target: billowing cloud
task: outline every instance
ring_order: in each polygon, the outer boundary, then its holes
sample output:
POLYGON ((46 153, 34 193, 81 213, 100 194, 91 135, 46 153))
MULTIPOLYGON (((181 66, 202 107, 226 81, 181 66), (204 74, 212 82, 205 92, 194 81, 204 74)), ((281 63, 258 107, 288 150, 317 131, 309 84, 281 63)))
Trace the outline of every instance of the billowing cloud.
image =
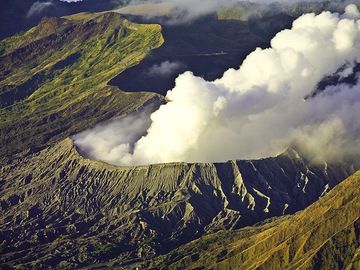
POLYGON ((151 124, 151 120, 148 116, 155 110, 154 106, 150 104, 139 111, 134 112, 126 116, 113 119, 105 123, 103 123, 91 129, 76 135, 73 138, 80 149, 90 157, 111 163, 120 164, 128 164, 132 162, 132 151, 133 153, 135 143, 142 137, 151 124))
POLYGON ((34 2, 28 11, 26 17, 28 18, 39 15, 46 9, 54 5, 55 4, 51 1, 41 2, 42 1, 38 1, 34 2))
POLYGON ((85 131, 74 138, 76 144, 93 158, 100 159, 116 165, 130 165, 181 161, 194 162, 198 161, 207 162, 244 158, 258 158, 278 153, 290 145, 296 145, 314 161, 327 160, 336 160, 352 154, 360 153, 360 122, 358 118, 360 111, 360 83, 354 86, 343 83, 328 86, 321 92, 310 98, 304 98, 315 92, 323 78, 337 72, 344 78, 353 72, 354 63, 360 62, 360 23, 358 11, 355 6, 349 6, 344 14, 325 12, 318 15, 306 14, 294 21, 292 28, 280 32, 272 39, 270 48, 264 49, 259 48, 247 56, 239 69, 231 69, 225 72, 222 78, 215 81, 207 81, 187 71, 176 79, 176 86, 166 94, 167 103, 151 114, 151 123, 147 122, 145 114, 136 119, 146 121, 146 125, 136 125, 132 129, 133 116, 120 120, 121 125, 115 128, 111 125, 101 125, 101 132, 85 131), (87 151, 88 147, 102 150, 101 156, 94 151, 87 151), (140 138, 133 142, 134 134, 140 138), (116 142, 110 147, 106 146, 111 142, 116 142), (122 149, 114 154, 115 149, 122 149))

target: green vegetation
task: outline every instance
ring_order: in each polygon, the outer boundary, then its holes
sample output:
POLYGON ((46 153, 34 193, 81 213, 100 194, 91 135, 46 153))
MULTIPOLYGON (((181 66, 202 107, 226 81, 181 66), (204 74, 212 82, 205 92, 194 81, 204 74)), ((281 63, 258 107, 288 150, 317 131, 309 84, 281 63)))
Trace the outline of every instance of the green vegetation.
POLYGON ((104 13, 92 14, 83 13, 59 19, 55 18, 45 19, 37 26, 24 33, 11 37, 0 42, 1 53, 0 68, 0 128, 1 146, 0 155, 9 155, 30 147, 39 147, 46 144, 52 140, 58 140, 113 116, 121 114, 140 106, 150 98, 154 98, 154 94, 144 93, 125 93, 114 87, 106 86, 109 80, 124 70, 140 62, 151 50, 160 46, 163 42, 160 25, 145 25, 135 24, 125 19, 120 15, 115 13, 104 13))
POLYGON ((235 20, 246 21, 247 19, 247 13, 243 6, 238 5, 231 8, 229 8, 223 9, 217 12, 217 16, 219 20, 235 20))
POLYGON ((107 258, 112 257, 113 254, 120 248, 121 248, 121 245, 114 243, 108 242, 106 243, 96 243, 94 248, 93 255, 93 256, 103 258, 107 258))

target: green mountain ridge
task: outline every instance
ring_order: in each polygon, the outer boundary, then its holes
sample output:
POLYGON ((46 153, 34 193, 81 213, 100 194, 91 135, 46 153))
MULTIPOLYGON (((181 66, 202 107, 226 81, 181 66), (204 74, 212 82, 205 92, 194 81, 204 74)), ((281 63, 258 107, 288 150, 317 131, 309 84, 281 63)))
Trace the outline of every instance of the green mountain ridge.
POLYGON ((61 18, 44 19, 38 26, 22 34, 0 41, 1 54, 0 59, 0 135, 2 139, 0 143, 0 155, 7 157, 32 147, 42 147, 92 126, 100 122, 132 111, 150 100, 158 100, 159 104, 164 101, 161 96, 151 93, 125 93, 114 87, 106 85, 109 80, 127 68, 136 64, 140 61, 153 49, 161 45, 163 41, 160 25, 142 25, 131 23, 118 14, 114 13, 106 13, 94 14, 82 13, 77 15, 61 18))

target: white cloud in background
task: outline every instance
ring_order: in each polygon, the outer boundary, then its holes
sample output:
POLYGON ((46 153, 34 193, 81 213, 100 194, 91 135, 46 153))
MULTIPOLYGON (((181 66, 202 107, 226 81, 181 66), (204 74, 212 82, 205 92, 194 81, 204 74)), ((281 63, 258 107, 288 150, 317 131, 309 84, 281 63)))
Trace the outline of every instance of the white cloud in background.
POLYGON ((187 23, 202 16, 214 13, 222 9, 232 8, 239 4, 243 7, 243 12, 242 16, 244 19, 255 16, 256 18, 265 14, 274 14, 282 12, 289 12, 296 14, 302 10, 309 10, 327 7, 332 10, 343 10, 350 3, 360 4, 360 0, 338 0, 334 1, 318 0, 278 0, 274 1, 264 0, 252 0, 248 1, 244 0, 161 0, 136 0, 122 1, 118 0, 119 7, 118 12, 126 14, 141 15, 145 17, 153 17, 164 16, 168 19, 161 18, 163 19, 162 24, 180 24, 187 23), (310 2, 315 3, 313 6, 310 2), (122 9, 127 2, 124 9, 122 9))
POLYGON ((168 76, 175 73, 175 72, 184 67, 184 66, 181 62, 175 61, 164 61, 159 64, 155 64, 148 69, 147 75, 151 77, 164 76, 168 76))
POLYGON ((214 12, 222 8, 231 6, 242 1, 236 0, 203 0, 199 1, 195 0, 155 0, 151 1, 135 0, 131 0, 125 8, 121 9, 123 7, 123 3, 119 7, 118 12, 126 14, 141 15, 147 17, 152 17, 163 16, 168 17, 167 19, 163 18, 165 24, 179 24, 188 22, 192 20, 200 17, 214 12))
POLYGON ((34 2, 28 11, 26 17, 28 18, 39 15, 40 14, 46 9, 54 5, 52 1, 40 2, 42 1, 38 1, 34 2))
POLYGON ((323 93, 305 101, 304 97, 315 90, 319 82, 326 76, 334 73, 342 66, 353 68, 353 62, 360 62, 360 23, 358 9, 354 6, 349 6, 344 15, 327 12, 319 14, 306 14, 294 21, 292 28, 278 33, 271 42, 271 47, 267 49, 257 49, 248 55, 239 69, 230 69, 218 80, 210 82, 187 72, 177 78, 175 87, 167 93, 166 98, 170 101, 151 114, 151 126, 146 120, 146 114, 133 119, 133 116, 120 120, 116 126, 104 125, 94 130, 85 131, 74 137, 75 144, 85 151, 90 157, 103 160, 116 165, 132 165, 178 161, 197 162, 209 162, 245 158, 257 158, 275 154, 292 144, 296 143, 310 157, 317 161, 325 159, 329 161, 341 158, 345 155, 360 153, 359 140, 360 122, 358 117, 360 112, 360 85, 352 86, 344 85, 330 86, 323 93), (133 139, 134 135, 145 135, 135 142, 132 149, 128 148, 129 138, 133 139), (137 121, 146 121, 146 125, 136 125, 137 121))

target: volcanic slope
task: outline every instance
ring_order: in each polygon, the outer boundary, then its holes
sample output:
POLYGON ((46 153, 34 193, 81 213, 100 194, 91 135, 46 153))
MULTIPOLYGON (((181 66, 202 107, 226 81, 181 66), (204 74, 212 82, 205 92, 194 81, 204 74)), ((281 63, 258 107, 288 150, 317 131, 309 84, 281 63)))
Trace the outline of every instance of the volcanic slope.
POLYGON ((300 156, 294 149, 290 149, 280 156, 254 161, 230 161, 225 163, 207 164, 193 164, 179 163, 132 167, 115 167, 102 162, 88 160, 80 156, 71 139, 68 138, 48 148, 16 160, 0 169, 0 238, 2 242, 0 248, 0 262, 3 266, 44 268, 48 267, 74 268, 97 264, 113 266, 147 260, 168 252, 205 234, 223 229, 235 229, 254 224, 267 218, 289 214, 304 208, 314 202, 345 178, 353 173, 357 165, 337 164, 312 165, 300 156))
POLYGON ((132 167, 116 167, 103 163, 82 158, 68 136, 103 121, 141 108, 148 103, 160 104, 164 99, 156 94, 142 93, 125 93, 114 87, 108 86, 107 82, 116 75, 145 58, 151 50, 160 46, 163 42, 160 26, 134 24, 115 13, 89 14, 84 13, 58 19, 45 19, 36 27, 26 32, 0 42, 0 101, 0 157, 4 158, 0 170, 0 268, 17 267, 41 269, 48 268, 74 269, 92 265, 126 267, 135 262, 143 262, 165 253, 205 234, 224 229, 235 229, 254 224, 270 217, 293 213, 304 208, 318 199, 360 167, 356 163, 321 164, 313 165, 292 149, 277 157, 253 161, 234 161, 212 164, 193 164, 179 163, 132 167))
POLYGON ((149 25, 135 24, 125 19, 120 14, 111 13, 90 14, 84 13, 62 18, 43 19, 39 25, 24 33, 10 37, 0 42, 0 156, 10 156, 25 149, 42 147, 48 144, 95 125, 97 123, 134 110, 150 100, 161 102, 162 97, 149 93, 124 93, 117 88, 106 85, 109 80, 126 69, 136 64, 149 54, 151 50, 160 46, 163 42, 160 25, 149 25))
POLYGON ((237 231, 227 232, 223 231, 207 235, 180 248, 159 259, 157 263, 147 264, 147 268, 166 269, 304 269, 360 269, 360 178, 360 172, 357 172, 336 187, 317 202, 306 209, 294 215, 278 218, 258 226, 245 228, 237 231))

